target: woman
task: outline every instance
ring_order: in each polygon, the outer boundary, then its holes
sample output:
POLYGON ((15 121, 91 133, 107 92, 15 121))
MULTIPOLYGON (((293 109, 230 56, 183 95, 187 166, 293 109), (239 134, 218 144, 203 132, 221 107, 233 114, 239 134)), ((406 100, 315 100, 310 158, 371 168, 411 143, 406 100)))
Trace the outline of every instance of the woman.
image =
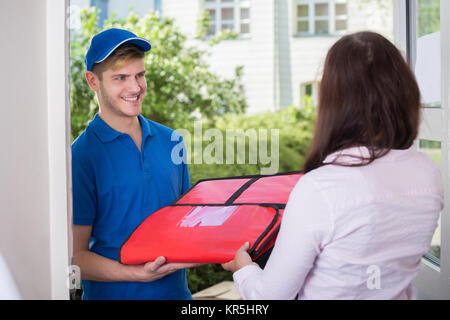
POLYGON ((410 284, 420 269, 422 255, 428 250, 443 204, 443 185, 439 167, 427 156, 417 151, 413 143, 417 135, 420 118, 420 94, 414 75, 396 47, 381 35, 370 32, 362 32, 342 37, 330 50, 327 56, 320 88, 316 130, 310 151, 304 165, 304 174, 290 195, 276 244, 263 271, 247 255, 248 242, 237 252, 234 260, 222 266, 227 270, 232 271, 237 290, 244 299, 362 299, 414 299, 410 284))

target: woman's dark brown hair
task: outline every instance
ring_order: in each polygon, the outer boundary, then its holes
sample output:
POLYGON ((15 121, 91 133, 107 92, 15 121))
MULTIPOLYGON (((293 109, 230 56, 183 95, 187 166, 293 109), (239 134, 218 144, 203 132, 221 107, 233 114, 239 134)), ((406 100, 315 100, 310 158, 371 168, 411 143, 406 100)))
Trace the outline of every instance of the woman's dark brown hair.
POLYGON ((363 158, 359 165, 366 165, 388 153, 392 149, 406 149, 410 147, 417 136, 420 119, 420 92, 414 75, 398 49, 388 40, 379 34, 371 32, 360 32, 343 37, 332 46, 327 55, 319 91, 318 111, 313 141, 303 168, 306 173, 321 166, 326 157, 332 153, 347 148, 359 146, 366 146, 370 153, 370 158, 363 158))

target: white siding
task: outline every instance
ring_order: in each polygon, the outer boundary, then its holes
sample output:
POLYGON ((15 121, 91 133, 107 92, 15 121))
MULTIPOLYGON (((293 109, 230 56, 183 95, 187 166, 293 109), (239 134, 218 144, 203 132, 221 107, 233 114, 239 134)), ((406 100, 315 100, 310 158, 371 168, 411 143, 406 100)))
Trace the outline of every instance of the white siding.
POLYGON ((398 1, 396 0, 362 1, 360 0, 348 0, 349 19, 348 24, 348 33, 367 30, 377 32, 383 35, 393 42, 394 40, 394 16, 393 1, 398 1))
POLYGON ((292 78, 293 102, 296 106, 300 104, 300 85, 307 82, 320 81, 324 60, 328 50, 338 38, 336 37, 310 37, 308 38, 292 38, 291 45, 291 56, 292 58, 291 62, 292 78))
MULTIPOLYGON (((244 74, 243 78, 247 100, 249 105, 248 112, 252 113, 275 109, 275 101, 274 76, 275 70, 274 27, 274 0, 252 0, 250 12, 251 20, 251 35, 250 39, 226 40, 214 46, 211 50, 212 54, 209 60, 212 69, 225 77, 233 77, 235 66, 244 66, 244 74)), ((197 20, 202 10, 201 2, 197 0, 191 0, 182 2, 175 0, 163 0, 163 14, 167 17, 173 17, 184 32, 195 35, 196 25, 197 20)))
MULTIPOLYGON (((296 0, 250 0, 250 37, 246 39, 230 40, 223 41, 211 49, 212 54, 208 60, 213 70, 225 77, 232 77, 236 66, 244 65, 244 74, 243 78, 246 95, 249 106, 248 112, 252 113, 279 109, 292 104, 300 105, 300 84, 320 80, 322 65, 328 49, 340 37, 336 36, 299 37, 295 34, 296 22, 296 0)), ((348 0, 348 33, 365 30, 370 30, 378 32, 393 40, 393 0, 368 1, 356 0, 348 0)), ((203 0, 162 0, 162 16, 175 18, 176 23, 189 38, 189 44, 204 47, 205 42, 194 40, 196 33, 197 21, 203 9, 203 0)), ((147 11, 147 7, 153 6, 154 2, 147 0, 136 0, 132 1, 110 0, 109 8, 121 14, 127 10, 128 5, 132 4, 136 6, 136 11, 143 10, 147 11)), ((75 0, 79 2, 84 0, 75 0)))
POLYGON ((276 65, 276 80, 275 87, 277 99, 276 102, 276 108, 282 108, 293 104, 293 94, 292 79, 293 75, 290 46, 291 46, 290 40, 291 34, 290 23, 289 18, 291 14, 291 8, 289 4, 289 0, 280 0, 276 9, 275 24, 277 26, 276 31, 275 49, 276 65))
POLYGON ((172 0, 162 0, 162 13, 163 17, 174 18, 176 19, 176 24, 181 28, 182 32, 186 34, 190 38, 194 38, 196 34, 197 22, 198 19, 202 10, 201 4, 201 0, 186 0, 182 1, 172 0))
MULTIPOLYGON (((296 19, 296 0, 289 0, 291 3, 291 10, 289 16, 280 17, 280 21, 289 20, 291 24, 290 31, 292 35, 289 44, 283 43, 280 44, 280 49, 289 48, 290 52, 290 69, 285 63, 280 71, 283 73, 291 72, 291 83, 293 102, 296 106, 300 104, 300 84, 309 82, 320 81, 324 61, 328 50, 340 37, 334 36, 300 37, 295 35, 296 19)), ((375 2, 363 2, 360 0, 348 0, 348 28, 347 33, 351 33, 359 31, 369 30, 381 33, 389 39, 393 41, 393 0, 381 0, 381 7, 375 2)), ((286 81, 281 84, 287 86, 286 81)), ((286 79, 286 77, 280 79, 286 79)))
POLYGON ((234 40, 224 41, 213 47, 211 60, 211 64, 216 71, 227 76, 231 76, 235 66, 240 65, 244 65, 244 76, 243 81, 245 85, 246 94, 249 107, 247 113, 252 113, 275 109, 275 52, 274 9, 273 5, 274 1, 268 0, 254 0, 250 9, 251 21, 250 27, 251 33, 250 39, 234 40))
MULTIPOLYGON (((244 65, 244 83, 249 107, 248 112, 252 113, 278 109, 292 104, 300 105, 300 84, 308 82, 319 81, 324 60, 328 49, 340 38, 336 36, 302 37, 295 36, 296 16, 296 0, 252 0, 250 9, 251 23, 250 39, 226 40, 212 48, 212 54, 209 61, 213 70, 226 77, 233 77, 234 67, 244 65)), ((363 30, 371 30, 379 32, 393 40, 393 17, 392 0, 382 0, 382 9, 376 3, 364 2, 357 0, 348 0, 348 33, 363 30)), ((193 38, 196 31, 196 23, 202 9, 202 1, 196 0, 181 1, 171 0, 163 0, 163 12, 164 16, 175 18, 178 25, 193 38)))
POLYGON ((125 1, 121 0, 109 0, 108 7, 108 17, 113 11, 120 17, 124 17, 128 14, 130 6, 134 7, 133 10, 135 12, 140 16, 144 16, 150 11, 154 11, 154 0, 129 0, 125 1))

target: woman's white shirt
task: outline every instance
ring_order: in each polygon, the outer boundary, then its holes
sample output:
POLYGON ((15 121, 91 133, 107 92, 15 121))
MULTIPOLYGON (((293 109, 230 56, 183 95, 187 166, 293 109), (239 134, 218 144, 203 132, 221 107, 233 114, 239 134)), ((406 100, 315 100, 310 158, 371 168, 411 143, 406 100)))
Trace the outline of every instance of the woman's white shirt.
MULTIPOLYGON (((233 274, 238 293, 245 299, 344 299, 414 299, 410 284, 419 271, 423 254, 427 252, 436 227, 439 215, 443 208, 443 188, 440 170, 435 162, 412 147, 406 150, 391 150, 388 154, 366 166, 358 167, 347 167, 330 164, 311 171, 303 176, 292 191, 286 207, 277 240, 267 264, 263 270, 254 265, 246 266, 233 274)), ((334 160, 349 163, 361 161, 350 156, 368 156, 367 147, 345 149, 329 156, 324 162, 329 163, 334 160)))

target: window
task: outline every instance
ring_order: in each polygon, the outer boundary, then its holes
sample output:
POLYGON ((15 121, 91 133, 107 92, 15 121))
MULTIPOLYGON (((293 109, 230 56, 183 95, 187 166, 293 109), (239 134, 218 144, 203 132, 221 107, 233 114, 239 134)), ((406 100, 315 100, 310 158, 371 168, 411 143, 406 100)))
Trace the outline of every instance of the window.
POLYGON ((317 82, 308 82, 306 83, 302 83, 300 86, 300 100, 301 98, 300 105, 301 107, 310 106, 312 106, 317 107, 318 89, 319 83, 317 82))
POLYGON ((297 26, 296 33, 300 35, 326 35, 343 34, 347 29, 347 4, 346 0, 297 0, 296 5, 297 26))
POLYGON ((441 72, 440 63, 441 46, 440 39, 440 0, 416 0, 416 7, 417 13, 415 21, 415 28, 412 41, 414 45, 410 53, 415 69, 422 95, 422 103, 425 108, 430 107, 441 108, 441 80, 440 76, 441 72))
POLYGON ((413 282, 418 299, 448 299, 450 295, 450 267, 449 263, 450 251, 449 243, 450 225, 449 211, 450 205, 448 194, 450 185, 449 179, 450 173, 449 168, 450 151, 449 147, 450 117, 449 113, 450 91, 449 81, 450 77, 450 66, 449 62, 450 50, 450 26, 448 22, 450 18, 450 1, 440 0, 407 0, 396 2, 397 16, 396 31, 398 35, 404 34, 404 43, 399 43, 401 49, 407 53, 411 67, 414 71, 421 91, 422 101, 422 120, 416 144, 419 150, 427 154, 440 165, 444 187, 444 208, 442 212, 434 235, 431 241, 431 248, 423 257, 420 272, 413 282))
POLYGON ((211 20, 211 24, 207 34, 211 36, 225 30, 233 30, 242 35, 250 35, 250 0, 204 0, 204 9, 209 13, 211 20))
MULTIPOLYGON (((430 155, 430 157, 440 164, 442 156, 441 145, 443 138, 441 134, 436 129, 441 127, 439 119, 436 119, 436 109, 441 109, 441 75, 440 56, 441 52, 440 31, 440 0, 415 0, 414 6, 416 11, 413 28, 411 35, 411 42, 413 45, 411 49, 410 55, 422 96, 422 105, 424 109, 424 124, 420 134, 419 149, 424 152, 430 155), (424 137, 433 138, 434 142, 429 139, 423 139, 424 137), (436 121, 432 128, 428 127, 436 121), (432 108, 437 108, 434 110, 428 111, 432 108)), ((425 257, 437 265, 440 265, 440 224, 436 231, 432 246, 429 252, 425 257)))
MULTIPOLYGON (((435 141, 420 139, 418 143, 419 143, 419 151, 420 151, 426 154, 438 164, 442 168, 442 143, 439 141, 435 141)), ((441 238, 441 218, 439 218, 438 225, 434 235, 431 242, 430 250, 425 254, 425 258, 427 259, 436 265, 440 265, 440 260, 441 238)))

